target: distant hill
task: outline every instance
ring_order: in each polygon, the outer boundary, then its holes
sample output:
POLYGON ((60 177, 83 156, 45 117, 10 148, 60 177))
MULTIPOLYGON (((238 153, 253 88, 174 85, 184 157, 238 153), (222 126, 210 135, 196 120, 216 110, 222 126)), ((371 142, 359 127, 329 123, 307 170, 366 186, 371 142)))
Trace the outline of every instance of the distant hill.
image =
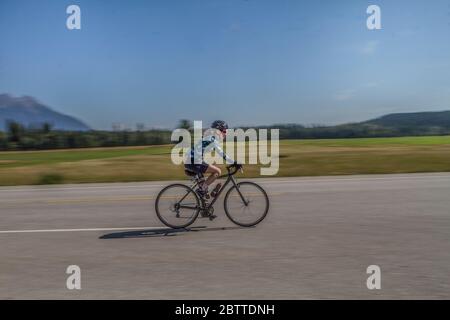
POLYGON ((350 123, 331 126, 306 126, 298 124, 279 124, 268 126, 262 126, 261 128, 280 128, 280 139, 322 139, 345 138, 382 137, 417 136, 446 135, 450 135, 450 111, 440 111, 436 112, 397 113, 390 114, 374 119, 357 123, 350 123))
POLYGON ((29 96, 13 97, 7 94, 0 94, 0 131, 5 131, 7 122, 10 121, 14 121, 19 123, 26 127, 39 126, 45 123, 51 124, 53 129, 57 130, 74 131, 86 131, 91 129, 81 121, 75 118, 55 111, 40 103, 34 98, 29 96))
POLYGON ((450 111, 441 111, 439 112, 427 112, 405 113, 400 113, 390 114, 368 121, 362 123, 364 124, 371 124, 389 127, 428 127, 432 126, 437 127, 450 128, 450 111))

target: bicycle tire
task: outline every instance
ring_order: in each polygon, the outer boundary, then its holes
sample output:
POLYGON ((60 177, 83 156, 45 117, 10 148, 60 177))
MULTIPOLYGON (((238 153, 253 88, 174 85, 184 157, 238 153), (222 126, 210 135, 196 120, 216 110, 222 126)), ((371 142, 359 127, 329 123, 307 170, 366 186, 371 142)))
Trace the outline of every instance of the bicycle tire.
POLYGON ((171 228, 176 229, 185 228, 192 224, 196 220, 201 209, 199 197, 193 189, 183 184, 171 184, 162 189, 159 193, 155 201, 155 209, 157 216, 162 223, 171 228), (188 194, 192 193, 194 197, 196 204, 197 209, 195 211, 188 221, 180 225, 174 224, 165 219, 160 209, 160 201, 162 197, 168 190, 172 188, 176 188, 176 187, 184 189, 188 194))
MULTIPOLYGON (((245 227, 250 227, 254 226, 258 224, 263 220, 264 220, 268 213, 270 205, 270 201, 266 192, 262 187, 255 183, 251 182, 240 182, 236 184, 240 188, 243 186, 252 186, 259 190, 265 202, 265 207, 260 217, 254 221, 246 223, 240 221, 233 217, 233 215, 230 211, 229 203, 230 199, 229 198, 233 191, 236 190, 236 186, 231 187, 227 192, 224 199, 224 206, 225 212, 228 218, 234 223, 240 226, 245 227)), ((246 207, 249 205, 245 205, 246 207)))

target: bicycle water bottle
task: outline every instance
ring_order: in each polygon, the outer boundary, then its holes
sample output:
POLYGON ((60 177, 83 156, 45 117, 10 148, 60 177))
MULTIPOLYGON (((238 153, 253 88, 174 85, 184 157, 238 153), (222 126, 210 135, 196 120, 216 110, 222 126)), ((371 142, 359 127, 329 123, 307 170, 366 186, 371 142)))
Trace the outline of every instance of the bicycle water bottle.
POLYGON ((212 191, 211 194, 212 197, 216 197, 217 194, 221 187, 221 183, 218 183, 212 191))

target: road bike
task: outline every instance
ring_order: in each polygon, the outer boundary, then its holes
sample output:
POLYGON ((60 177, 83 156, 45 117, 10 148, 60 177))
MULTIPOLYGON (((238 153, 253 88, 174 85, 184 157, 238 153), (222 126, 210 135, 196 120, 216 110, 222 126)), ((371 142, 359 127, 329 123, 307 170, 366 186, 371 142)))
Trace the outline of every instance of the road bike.
POLYGON ((267 194, 263 188, 254 182, 237 182, 234 176, 238 171, 243 172, 242 167, 234 164, 226 167, 227 174, 220 176, 219 179, 226 177, 226 181, 211 199, 207 199, 197 192, 199 185, 204 182, 204 178, 203 174, 187 170, 184 171, 192 180, 191 186, 180 183, 171 184, 162 189, 157 196, 155 203, 155 208, 158 218, 167 226, 173 228, 185 228, 192 224, 197 218, 200 213, 203 218, 210 218, 214 217, 214 205, 222 193, 231 182, 232 185, 225 194, 224 201, 224 209, 226 214, 231 221, 236 224, 243 227, 251 227, 256 225, 262 221, 267 215, 269 208, 269 199, 267 194))

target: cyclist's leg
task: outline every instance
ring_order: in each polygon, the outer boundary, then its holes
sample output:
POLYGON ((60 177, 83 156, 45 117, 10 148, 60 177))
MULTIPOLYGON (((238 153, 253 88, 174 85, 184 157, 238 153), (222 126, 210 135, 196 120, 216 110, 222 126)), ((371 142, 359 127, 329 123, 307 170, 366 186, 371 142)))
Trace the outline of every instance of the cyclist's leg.
POLYGON ((211 185, 221 174, 221 170, 220 168, 213 165, 208 165, 208 168, 207 168, 205 173, 209 173, 210 174, 205 183, 207 186, 211 185))
MULTIPOLYGON (((210 169, 208 172, 209 166, 206 162, 202 162, 201 164, 185 164, 185 169, 186 169, 195 173, 204 175, 207 173, 211 173, 212 175, 212 171, 210 169)), ((205 193, 207 193, 208 185, 210 185, 206 183, 206 180, 204 181, 198 185, 199 189, 201 190, 205 193)))

